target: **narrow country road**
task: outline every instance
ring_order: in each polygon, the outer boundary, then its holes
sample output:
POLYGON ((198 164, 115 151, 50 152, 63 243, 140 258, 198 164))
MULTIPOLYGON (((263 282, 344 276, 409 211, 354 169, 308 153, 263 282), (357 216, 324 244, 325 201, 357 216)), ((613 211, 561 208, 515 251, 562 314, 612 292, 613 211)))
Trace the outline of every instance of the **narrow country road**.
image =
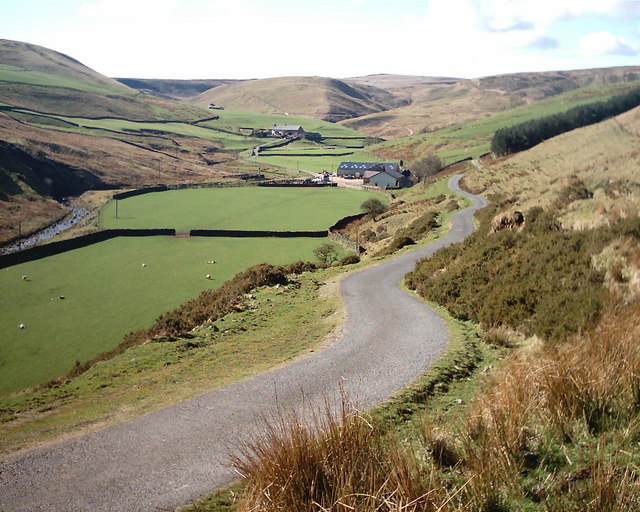
POLYGON ((446 328, 438 316, 420 301, 399 289, 398 284, 404 275, 413 269, 416 260, 429 255, 441 247, 461 240, 473 231, 472 213, 486 204, 484 200, 460 191, 458 174, 449 181, 451 189, 473 198, 473 206, 454 215, 450 232, 445 238, 349 276, 341 282, 341 291, 348 309, 342 337, 328 348, 301 358, 291 364, 113 427, 4 459, 0 464, 0 510, 170 510, 188 503, 201 495, 234 479, 234 473, 228 465, 228 454, 232 448, 260 433, 259 417, 271 417, 281 408, 288 410, 319 410, 327 399, 334 406, 339 402, 341 389, 361 406, 366 407, 384 399, 414 379, 439 357, 448 340, 446 328))

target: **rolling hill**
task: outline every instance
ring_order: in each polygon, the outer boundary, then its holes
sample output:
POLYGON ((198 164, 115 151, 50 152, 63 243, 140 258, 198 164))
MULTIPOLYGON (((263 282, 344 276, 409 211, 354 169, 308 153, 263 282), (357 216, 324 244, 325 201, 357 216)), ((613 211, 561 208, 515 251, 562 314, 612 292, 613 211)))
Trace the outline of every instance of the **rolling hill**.
POLYGON ((227 109, 273 114, 274 113, 313 117, 329 121, 336 121, 374 113, 403 105, 406 101, 396 97, 393 93, 368 85, 350 84, 337 79, 318 77, 282 77, 238 82, 220 86, 209 90, 190 100, 193 104, 206 107, 212 102, 227 109))
POLYGON ((555 95, 585 87, 640 80, 640 67, 619 67, 613 68, 550 72, 509 74, 471 79, 460 78, 382 74, 342 79, 315 77, 286 77, 241 81, 216 86, 186 101, 204 107, 214 103, 228 109, 251 112, 301 115, 337 122, 353 129, 383 138, 399 138, 485 118, 496 113, 535 102, 555 95))
POLYGON ((113 116, 137 120, 192 119, 207 116, 196 108, 138 92, 85 66, 76 60, 58 52, 32 44, 0 39, 0 102, 33 110, 61 114, 96 117, 101 116, 113 116))

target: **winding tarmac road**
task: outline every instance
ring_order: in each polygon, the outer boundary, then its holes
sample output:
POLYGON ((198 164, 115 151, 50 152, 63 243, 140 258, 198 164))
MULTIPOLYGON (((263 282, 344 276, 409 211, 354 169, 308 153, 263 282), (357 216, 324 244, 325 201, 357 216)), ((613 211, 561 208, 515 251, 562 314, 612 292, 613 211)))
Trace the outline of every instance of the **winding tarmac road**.
POLYGON ((420 301, 399 289, 398 284, 406 273, 412 270, 416 261, 447 245, 461 240, 473 231, 472 213, 486 204, 484 200, 461 191, 458 186, 459 174, 448 182, 452 189, 473 199, 473 206, 454 215, 450 232, 446 237, 375 266, 369 267, 342 280, 340 289, 347 307, 347 317, 341 338, 328 348, 305 356, 290 364, 116 426, 7 458, 0 462, 0 510, 169 510, 184 505, 213 489, 231 482, 235 476, 228 464, 229 450, 261 432, 259 418, 268 418, 285 405, 287 410, 319 410, 327 399, 333 407, 339 404, 342 390, 364 408, 385 399, 424 371, 440 356, 448 341, 447 329, 441 319, 420 301))

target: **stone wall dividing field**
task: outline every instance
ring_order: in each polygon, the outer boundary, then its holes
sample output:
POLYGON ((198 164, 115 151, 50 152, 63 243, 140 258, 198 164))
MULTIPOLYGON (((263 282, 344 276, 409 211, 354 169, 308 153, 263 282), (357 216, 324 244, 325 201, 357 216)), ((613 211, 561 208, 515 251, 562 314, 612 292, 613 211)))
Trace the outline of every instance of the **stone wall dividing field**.
POLYGON ((193 229, 189 231, 190 236, 211 237, 224 237, 245 238, 256 237, 260 238, 264 237, 281 238, 325 238, 329 235, 327 230, 319 231, 273 231, 257 230, 253 231, 249 230, 228 230, 206 229, 193 229))
POLYGON ((340 230, 345 228, 350 222, 364 218, 366 213, 357 214, 345 217, 339 220, 332 226, 328 230, 328 238, 347 250, 353 251, 354 253, 359 254, 361 250, 359 243, 346 237, 339 232, 340 230))

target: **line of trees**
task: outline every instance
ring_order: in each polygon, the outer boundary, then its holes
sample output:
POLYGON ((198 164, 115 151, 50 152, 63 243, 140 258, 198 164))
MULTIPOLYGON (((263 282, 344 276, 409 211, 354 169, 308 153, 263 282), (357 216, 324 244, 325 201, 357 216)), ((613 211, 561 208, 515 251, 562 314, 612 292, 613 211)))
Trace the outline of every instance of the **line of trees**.
POLYGON ((491 144, 491 151, 497 155, 506 155, 528 149, 548 139, 574 129, 596 123, 625 112, 640 105, 640 87, 628 92, 611 97, 610 99, 572 108, 564 112, 521 123, 513 126, 500 129, 495 132, 491 144))

